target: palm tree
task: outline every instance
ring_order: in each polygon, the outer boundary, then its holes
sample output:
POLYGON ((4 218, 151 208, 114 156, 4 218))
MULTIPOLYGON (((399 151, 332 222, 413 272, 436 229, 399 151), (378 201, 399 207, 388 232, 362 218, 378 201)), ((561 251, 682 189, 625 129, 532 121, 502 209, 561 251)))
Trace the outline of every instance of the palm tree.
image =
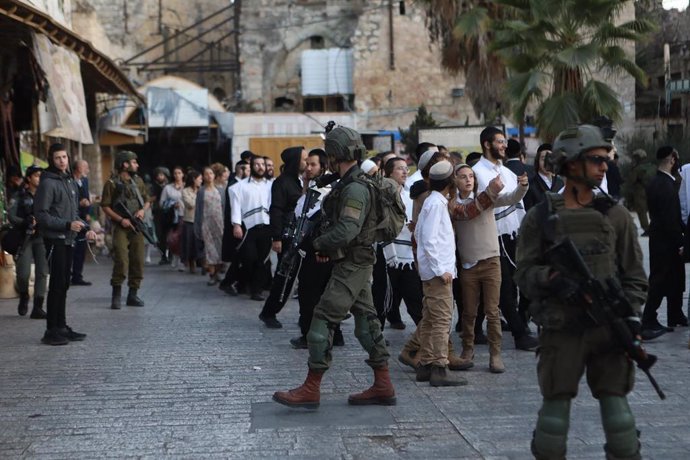
POLYGON ((442 67, 454 74, 464 71, 466 79, 466 92, 478 117, 484 114, 486 120, 492 121, 506 108, 502 96, 506 79, 506 68, 499 56, 488 51, 492 38, 492 22, 503 18, 502 7, 493 1, 475 0, 415 0, 426 9, 426 24, 432 41, 440 44, 442 55, 442 67))
POLYGON ((569 125, 582 121, 588 121, 597 116, 606 116, 616 121, 621 119, 622 108, 614 90, 596 76, 632 75, 642 86, 646 84, 645 72, 629 58, 622 46, 627 42, 635 42, 654 29, 654 24, 645 18, 637 19, 616 25, 615 21, 622 9, 630 2, 617 0, 495 0, 513 19, 493 22, 495 34, 490 48, 501 55, 509 71, 506 95, 512 102, 514 119, 523 120, 530 104, 537 103, 536 122, 541 139, 552 139, 569 125))

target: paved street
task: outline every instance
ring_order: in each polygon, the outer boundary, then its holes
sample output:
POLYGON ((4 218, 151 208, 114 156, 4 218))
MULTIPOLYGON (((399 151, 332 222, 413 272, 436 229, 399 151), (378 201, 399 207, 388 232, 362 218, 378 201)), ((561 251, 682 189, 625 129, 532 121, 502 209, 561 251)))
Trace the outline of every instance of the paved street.
MULTIPOLYGON (((156 266, 147 267, 141 296, 146 302, 146 308, 123 307, 122 311, 109 310, 109 260, 101 257, 100 264, 89 263, 85 277, 95 285, 70 289, 68 304, 68 322, 75 330, 88 333, 86 341, 55 348, 39 344, 46 323, 16 315, 16 300, 0 301, 0 458, 99 458, 103 457, 260 458, 492 458, 530 459, 529 444, 540 400, 536 382, 534 353, 515 351, 510 337, 503 338, 507 373, 496 376, 488 372, 488 347, 478 346, 475 369, 461 374, 470 381, 466 387, 437 389, 415 382, 413 372, 392 359, 391 370, 398 397, 397 407, 348 407, 347 394, 369 387, 373 373, 363 362, 365 356, 354 336, 351 318, 343 326, 347 346, 334 349, 334 366, 324 377, 321 409, 316 412, 289 409, 270 401, 273 391, 299 386, 306 373, 306 350, 291 350, 287 340, 298 334, 296 301, 290 301, 280 318, 285 328, 269 331, 256 319, 261 305, 244 297, 233 298, 206 284, 206 278, 156 266)), ((653 371, 669 398, 660 401, 643 375, 639 376, 630 400, 641 432, 644 458, 690 459, 689 401, 690 363, 687 327, 648 344, 648 350, 661 358, 653 371)), ((597 405, 584 384, 573 406, 568 458, 590 459, 603 458, 603 438, 597 405)), ((386 330, 395 357, 413 327, 408 317, 406 331, 386 330)))

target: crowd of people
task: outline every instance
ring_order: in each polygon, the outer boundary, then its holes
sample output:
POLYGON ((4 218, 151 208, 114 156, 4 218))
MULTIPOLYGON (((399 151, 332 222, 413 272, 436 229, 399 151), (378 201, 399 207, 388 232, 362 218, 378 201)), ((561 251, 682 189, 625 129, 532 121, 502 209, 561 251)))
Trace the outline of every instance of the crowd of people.
MULTIPOLYGON (((123 283, 128 282, 127 306, 143 307, 145 303, 139 296, 149 246, 158 248, 161 265, 208 276, 207 283, 232 296, 244 295, 263 305, 258 319, 269 329, 283 328, 278 316, 294 290, 299 304, 300 335, 289 341, 294 348, 309 350, 307 378, 301 387, 274 393, 275 401, 293 407, 318 407, 321 377, 331 364, 331 347, 344 345, 340 323, 353 315, 356 337, 369 356, 367 363, 374 371, 373 386, 348 398, 351 405, 396 404, 395 392, 388 369, 389 352, 383 328, 406 329, 400 310, 402 302, 416 327, 397 359, 415 370, 417 380, 435 387, 466 385, 467 380, 448 372, 474 368, 476 344, 488 344, 490 373, 504 373, 508 368, 501 355, 503 331, 511 333, 516 350, 534 351, 540 344, 539 379, 544 400, 532 446, 536 457, 564 456, 570 402, 586 367, 591 390, 602 406, 608 453, 618 458, 638 458, 640 446, 625 395, 630 391, 631 364, 606 325, 591 321, 582 306, 592 302, 582 280, 548 250, 570 240, 597 279, 616 279, 626 296, 623 316, 633 336, 648 341, 689 322, 682 310, 689 188, 690 168, 680 169, 679 153, 670 146, 657 151, 658 173, 647 189, 651 272, 648 280, 644 272, 636 227, 629 212, 611 197, 621 178, 607 175, 616 149, 604 128, 584 124, 559 135, 554 144, 539 145, 533 166, 525 164, 523 147, 494 126, 481 131, 481 151, 464 156, 431 143, 420 143, 411 156, 417 171, 409 175, 410 160, 389 151, 365 160, 366 150, 358 132, 338 126, 326 134, 325 149, 286 148, 281 154, 280 174, 276 178, 272 159, 245 150, 233 170, 218 162, 200 170, 156 167, 150 185, 141 180, 136 153, 121 150, 115 157, 113 174, 104 187, 99 206, 111 225, 113 270, 111 309, 120 310, 123 283), (405 221, 391 241, 377 240, 376 187, 387 181, 405 208, 405 221), (461 351, 456 354, 450 334, 454 310, 458 310, 461 351), (668 326, 660 325, 656 313, 663 297, 668 299, 668 326), (533 322, 542 328, 538 338, 529 324, 533 322), (277 254, 277 267, 272 270, 270 252, 277 254)), ((82 276, 86 243, 97 236, 89 221, 88 164, 81 159, 71 166, 64 146, 55 143, 49 150, 49 168, 28 168, 25 183, 13 198, 9 216, 15 227, 28 236, 16 258, 20 316, 28 313, 28 268, 33 260, 37 271, 32 318, 48 319, 43 343, 60 346, 87 337, 66 325, 65 301, 68 285, 90 285, 82 276), (48 273, 47 312, 42 309, 48 273)))

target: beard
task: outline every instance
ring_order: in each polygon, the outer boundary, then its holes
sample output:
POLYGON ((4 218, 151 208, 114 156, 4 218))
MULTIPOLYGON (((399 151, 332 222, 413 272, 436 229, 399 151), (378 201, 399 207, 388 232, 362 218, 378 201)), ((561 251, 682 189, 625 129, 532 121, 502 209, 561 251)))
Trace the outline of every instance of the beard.
POLYGON ((505 154, 503 153, 492 145, 490 149, 491 154, 493 159, 498 160, 504 161, 505 159, 505 154))
POLYGON ((265 178, 265 172, 263 173, 259 173, 253 170, 251 172, 251 176, 256 179, 260 179, 265 178))

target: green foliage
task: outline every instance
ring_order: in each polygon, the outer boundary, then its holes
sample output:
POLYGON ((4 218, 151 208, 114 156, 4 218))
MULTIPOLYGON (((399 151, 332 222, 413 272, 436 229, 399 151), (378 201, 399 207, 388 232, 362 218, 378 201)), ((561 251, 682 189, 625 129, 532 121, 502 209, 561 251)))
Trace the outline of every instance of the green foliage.
POLYGON ((419 129, 430 128, 434 128, 439 126, 431 114, 427 110, 423 104, 418 108, 416 117, 407 130, 400 128, 398 128, 401 135, 401 141, 403 144, 406 153, 413 155, 419 142, 419 138, 418 133, 419 129))
POLYGON ((496 4, 506 10, 505 14, 511 20, 493 20, 495 34, 490 49, 499 54, 509 70, 506 96, 511 99, 515 121, 523 120, 527 109, 532 103, 537 105, 537 128, 542 139, 551 140, 568 125, 589 120, 601 114, 617 121, 621 118, 622 108, 614 91, 594 75, 616 76, 622 74, 632 75, 641 85, 646 83, 645 73, 625 53, 621 45, 639 40, 654 28, 654 24, 645 18, 639 18, 619 25, 615 23, 617 16, 629 1, 611 0, 496 0, 496 4))

